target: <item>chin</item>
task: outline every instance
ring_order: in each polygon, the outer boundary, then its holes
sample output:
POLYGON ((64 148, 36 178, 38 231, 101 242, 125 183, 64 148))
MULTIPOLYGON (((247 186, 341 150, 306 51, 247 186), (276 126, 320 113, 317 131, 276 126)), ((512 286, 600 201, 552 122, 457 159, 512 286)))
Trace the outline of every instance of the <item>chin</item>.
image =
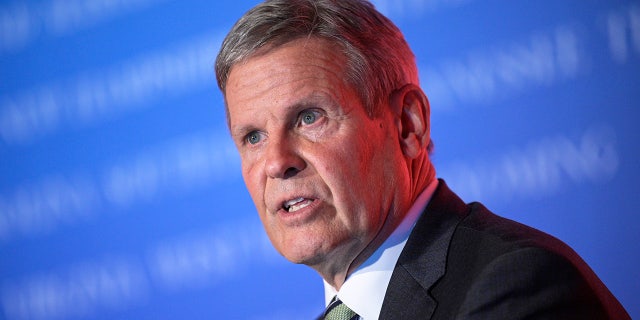
POLYGON ((291 250, 291 248, 279 251, 287 260, 293 263, 298 264, 302 264, 310 266, 314 265, 318 263, 322 260, 320 255, 308 252, 299 252, 295 250, 291 250))
POLYGON ((308 266, 312 266, 320 264, 324 260, 326 256, 326 252, 322 252, 327 248, 323 248, 321 243, 315 246, 309 246, 309 243, 306 243, 306 245, 302 245, 302 241, 298 241, 294 244, 285 244, 279 248, 279 252, 289 261, 296 264, 303 264, 308 266))

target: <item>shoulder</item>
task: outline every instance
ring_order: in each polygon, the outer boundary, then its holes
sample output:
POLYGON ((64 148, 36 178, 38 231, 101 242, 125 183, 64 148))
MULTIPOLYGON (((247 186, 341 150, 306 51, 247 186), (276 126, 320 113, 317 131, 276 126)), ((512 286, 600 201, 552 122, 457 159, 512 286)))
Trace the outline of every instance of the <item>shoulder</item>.
POLYGON ((447 277, 464 278, 463 282, 468 286, 481 278, 492 278, 492 273, 497 272, 496 276, 505 277, 501 280, 503 285, 510 280, 523 280, 534 275, 541 276, 549 274, 559 274, 555 271, 561 270, 574 274, 590 273, 585 262, 567 245, 558 239, 541 231, 511 220, 495 215, 479 203, 470 203, 469 208, 469 214, 457 225, 452 237, 447 254, 446 273, 447 277))
MULTIPOLYGON (((536 248, 565 257, 570 260, 581 260, 574 250, 560 240, 544 232, 509 219, 494 214, 481 204, 476 202, 468 204, 469 214, 458 224, 452 239, 452 245, 467 247, 472 246, 478 250, 482 250, 484 255, 494 256, 503 254, 528 248, 536 248)), ((470 250, 462 250, 467 252, 470 250)))
POLYGON ((607 318, 607 306, 612 298, 615 305, 615 299, 584 261, 567 245, 553 236, 511 220, 495 215, 478 203, 471 203, 469 207, 469 213, 457 226, 452 237, 447 255, 446 271, 444 276, 433 289, 433 293, 438 296, 441 302, 446 302, 439 312, 450 312, 448 316, 483 317, 497 318, 558 317, 566 319, 590 318, 594 319, 607 318))
POLYGON ((463 298, 455 300, 453 315, 467 319, 522 319, 526 318, 597 319, 607 319, 605 309, 591 285, 574 264, 565 257, 544 248, 536 247, 519 247, 519 248, 505 252, 489 259, 472 272, 467 280, 463 298))

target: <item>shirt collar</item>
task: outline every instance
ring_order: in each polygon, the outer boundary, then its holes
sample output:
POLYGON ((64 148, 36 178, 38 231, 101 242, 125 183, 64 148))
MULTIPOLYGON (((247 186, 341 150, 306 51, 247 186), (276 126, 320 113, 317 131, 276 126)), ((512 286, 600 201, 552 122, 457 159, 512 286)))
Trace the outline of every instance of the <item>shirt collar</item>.
POLYGON ((438 184, 438 180, 434 179, 418 197, 400 224, 376 251, 346 279, 339 292, 324 280, 325 298, 325 304, 328 305, 332 298, 337 294, 341 301, 365 320, 378 319, 389 282, 397 261, 416 222, 433 195, 438 184))

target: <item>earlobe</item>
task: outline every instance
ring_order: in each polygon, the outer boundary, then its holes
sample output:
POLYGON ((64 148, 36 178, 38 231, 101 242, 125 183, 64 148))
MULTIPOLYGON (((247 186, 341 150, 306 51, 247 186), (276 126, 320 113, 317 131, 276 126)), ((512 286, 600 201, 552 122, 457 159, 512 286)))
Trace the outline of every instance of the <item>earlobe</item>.
POLYGON ((406 156, 410 158, 415 158, 419 156, 421 152, 426 152, 427 146, 430 140, 430 108, 428 100, 421 88, 413 84, 408 84, 393 92, 391 99, 391 106, 396 119, 400 142, 403 151, 406 156))

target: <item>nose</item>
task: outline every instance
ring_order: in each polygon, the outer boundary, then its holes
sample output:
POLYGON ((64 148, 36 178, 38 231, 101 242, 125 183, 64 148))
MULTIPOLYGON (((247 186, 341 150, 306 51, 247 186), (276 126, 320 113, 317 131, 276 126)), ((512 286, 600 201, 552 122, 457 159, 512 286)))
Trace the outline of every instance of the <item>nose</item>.
POLYGON ((306 163, 302 157, 300 156, 297 144, 293 141, 289 139, 275 139, 272 136, 267 147, 265 165, 266 174, 271 178, 278 179, 287 179, 296 175, 306 167, 306 163))

